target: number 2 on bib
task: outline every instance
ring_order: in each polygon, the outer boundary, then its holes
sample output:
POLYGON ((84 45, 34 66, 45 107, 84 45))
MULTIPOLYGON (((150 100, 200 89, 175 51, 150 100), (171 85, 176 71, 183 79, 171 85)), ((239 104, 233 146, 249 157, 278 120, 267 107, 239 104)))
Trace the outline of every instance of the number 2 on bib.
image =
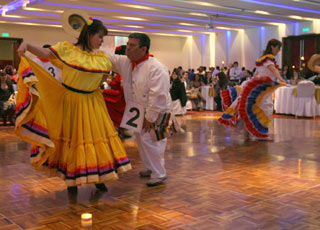
POLYGON ((138 109, 134 107, 132 107, 129 111, 129 112, 133 113, 131 112, 136 112, 136 115, 135 116, 128 120, 126 124, 133 127, 137 128, 138 126, 138 124, 134 123, 138 118, 139 120, 140 114, 140 113, 139 109, 138 109))
POLYGON ((139 134, 142 129, 144 117, 144 107, 141 105, 135 102, 131 101, 127 101, 126 107, 125 110, 120 126, 124 128, 128 129, 139 134))

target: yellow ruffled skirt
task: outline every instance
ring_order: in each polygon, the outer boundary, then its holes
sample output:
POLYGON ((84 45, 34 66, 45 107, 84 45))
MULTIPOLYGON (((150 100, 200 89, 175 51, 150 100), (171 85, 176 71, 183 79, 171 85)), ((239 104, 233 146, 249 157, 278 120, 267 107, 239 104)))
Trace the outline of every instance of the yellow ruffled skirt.
POLYGON ((118 173, 122 173, 131 169, 131 165, 121 141, 108 114, 104 100, 100 90, 86 94, 72 91, 66 88, 45 70, 33 61, 29 59, 22 58, 19 70, 19 78, 17 102, 17 113, 16 134, 26 141, 32 144, 31 155, 31 162, 34 167, 38 169, 45 167, 54 175, 58 174, 65 180, 68 186, 78 185, 86 183, 100 183, 118 178, 118 173))

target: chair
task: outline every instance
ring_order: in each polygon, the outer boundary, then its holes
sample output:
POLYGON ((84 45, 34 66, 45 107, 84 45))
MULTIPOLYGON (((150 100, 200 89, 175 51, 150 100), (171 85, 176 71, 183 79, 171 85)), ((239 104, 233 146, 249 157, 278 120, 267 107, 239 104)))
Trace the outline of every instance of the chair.
POLYGON ((295 112, 296 119, 298 115, 299 116, 314 117, 319 114, 318 113, 318 106, 315 97, 315 84, 311 81, 302 81, 298 83, 297 88, 297 102, 295 112))

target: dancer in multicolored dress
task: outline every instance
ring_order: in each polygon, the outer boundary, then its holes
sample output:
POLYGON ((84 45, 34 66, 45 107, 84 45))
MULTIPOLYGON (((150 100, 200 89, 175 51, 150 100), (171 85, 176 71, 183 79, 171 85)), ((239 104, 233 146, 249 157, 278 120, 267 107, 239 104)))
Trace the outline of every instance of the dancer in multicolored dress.
POLYGON ((276 62, 275 57, 281 49, 282 43, 276 39, 271 39, 268 43, 263 56, 255 62, 257 68, 255 77, 247 81, 243 86, 240 94, 226 111, 218 121, 227 126, 235 126, 240 119, 244 122, 245 127, 248 132, 251 139, 266 140, 271 140, 268 134, 272 116, 273 110, 272 92, 279 87, 285 85, 285 80, 281 77, 278 66, 276 62))

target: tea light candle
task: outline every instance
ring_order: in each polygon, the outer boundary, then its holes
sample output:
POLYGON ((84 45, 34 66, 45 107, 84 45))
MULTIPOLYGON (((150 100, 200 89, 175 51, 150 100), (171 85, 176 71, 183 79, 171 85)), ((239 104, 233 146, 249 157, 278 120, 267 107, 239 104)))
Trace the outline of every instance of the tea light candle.
POLYGON ((81 226, 84 227, 91 227, 92 225, 92 214, 90 213, 83 213, 81 216, 81 226))

